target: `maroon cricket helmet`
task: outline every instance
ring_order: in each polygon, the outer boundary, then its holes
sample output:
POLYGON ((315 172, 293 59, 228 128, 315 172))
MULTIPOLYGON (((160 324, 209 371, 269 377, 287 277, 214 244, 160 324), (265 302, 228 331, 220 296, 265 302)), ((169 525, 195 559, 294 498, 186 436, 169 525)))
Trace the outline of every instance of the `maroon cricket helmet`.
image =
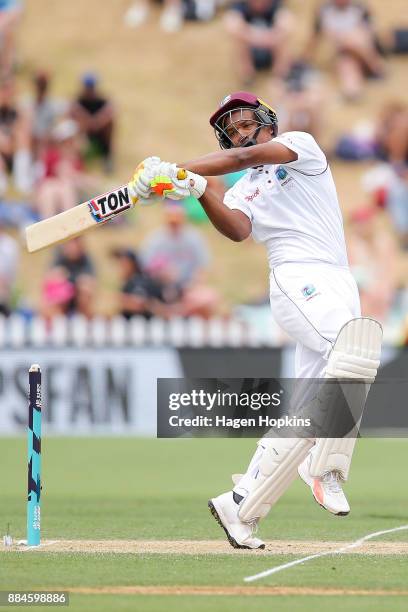
POLYGON ((225 149, 234 148, 233 143, 224 129, 224 122, 227 117, 231 118, 232 111, 254 109, 254 120, 258 125, 254 137, 246 140, 244 144, 239 146, 250 146, 256 143, 256 139, 260 129, 264 126, 271 126, 273 131, 273 136, 276 136, 278 129, 278 122, 276 113, 273 108, 252 93, 243 91, 239 91, 228 95, 222 101, 218 109, 210 118, 210 124, 214 129, 221 148, 225 149))

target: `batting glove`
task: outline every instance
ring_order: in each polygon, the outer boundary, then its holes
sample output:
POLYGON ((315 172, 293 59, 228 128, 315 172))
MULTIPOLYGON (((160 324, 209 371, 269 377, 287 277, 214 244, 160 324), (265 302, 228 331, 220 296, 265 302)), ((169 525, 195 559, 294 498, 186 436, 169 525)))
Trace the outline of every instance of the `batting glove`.
POLYGON ((132 178, 128 185, 129 193, 134 204, 141 199, 143 204, 147 204, 152 193, 150 182, 157 173, 157 169, 161 162, 160 157, 149 157, 144 160, 138 165, 132 178))
POLYGON ((154 169, 159 172, 150 182, 150 186, 153 192, 164 197, 175 200, 179 200, 190 196, 190 195, 198 199, 203 195, 207 185, 207 180, 201 176, 177 167, 176 164, 172 164, 167 162, 162 162, 154 169))

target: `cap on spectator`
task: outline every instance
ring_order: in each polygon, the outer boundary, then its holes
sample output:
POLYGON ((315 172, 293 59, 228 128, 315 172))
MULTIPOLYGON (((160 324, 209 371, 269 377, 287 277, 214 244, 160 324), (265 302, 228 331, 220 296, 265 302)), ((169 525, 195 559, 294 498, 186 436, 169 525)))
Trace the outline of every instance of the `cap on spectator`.
POLYGON ((90 72, 83 74, 82 80, 82 84, 86 87, 95 87, 98 81, 98 78, 96 74, 91 72, 90 72))
POLYGON ((72 138, 77 135, 79 130, 77 122, 71 119, 66 119, 62 121, 53 129, 52 134, 53 137, 56 141, 61 142, 72 138))

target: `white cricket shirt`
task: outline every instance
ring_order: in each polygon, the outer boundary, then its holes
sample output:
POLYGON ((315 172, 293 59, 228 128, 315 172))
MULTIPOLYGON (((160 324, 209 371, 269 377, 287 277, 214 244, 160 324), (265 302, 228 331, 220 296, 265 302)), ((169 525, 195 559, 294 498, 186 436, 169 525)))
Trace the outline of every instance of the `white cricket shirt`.
POLYGON ((252 235, 255 240, 266 245, 269 264, 271 268, 286 262, 306 262, 319 261, 341 266, 348 266, 342 218, 334 182, 326 157, 312 136, 306 132, 285 132, 274 139, 298 154, 298 159, 292 162, 276 165, 272 164, 249 169, 246 174, 225 194, 224 202, 229 208, 240 210, 248 216, 252 223, 252 235))

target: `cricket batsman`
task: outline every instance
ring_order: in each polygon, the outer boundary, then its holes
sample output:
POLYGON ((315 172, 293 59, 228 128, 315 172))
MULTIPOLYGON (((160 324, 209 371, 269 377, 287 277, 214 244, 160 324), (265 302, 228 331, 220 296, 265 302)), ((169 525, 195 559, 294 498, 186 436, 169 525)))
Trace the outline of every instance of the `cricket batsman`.
MULTIPOLYGON (((295 371, 298 378, 364 379, 367 389, 376 377, 380 357, 382 329, 377 321, 361 316, 358 289, 349 269, 341 213, 330 167, 324 153, 310 134, 296 131, 278 135, 277 113, 266 103, 249 92, 238 92, 227 96, 209 120, 222 150, 181 164, 164 162, 155 157, 147 159, 138 169, 130 184, 133 196, 146 200, 158 193, 175 200, 191 195, 198 198, 214 227, 227 238, 238 243, 251 236, 265 245, 270 268, 270 301, 273 315, 282 328, 296 341, 295 371), (221 175, 247 169, 246 174, 225 194, 223 202, 212 190, 205 177, 221 175), (177 178, 180 167, 187 171, 184 179, 177 178)), ((347 480, 356 438, 320 439, 265 437, 259 441, 246 473, 234 478, 233 489, 211 499, 208 504, 212 514, 224 530, 231 545, 237 548, 265 548, 264 542, 254 535, 260 519, 264 518, 298 474, 310 488, 316 501, 331 513, 341 516, 348 515, 350 508, 341 485, 347 480)))

